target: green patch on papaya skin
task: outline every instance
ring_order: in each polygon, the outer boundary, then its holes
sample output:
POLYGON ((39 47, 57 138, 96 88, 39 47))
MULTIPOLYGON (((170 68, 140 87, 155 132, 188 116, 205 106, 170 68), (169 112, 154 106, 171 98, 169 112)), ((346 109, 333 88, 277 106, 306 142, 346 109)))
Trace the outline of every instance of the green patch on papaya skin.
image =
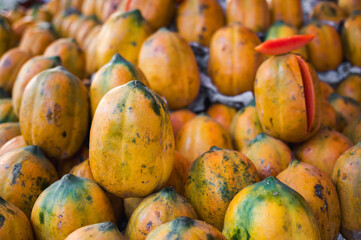
POLYGON ((262 132, 263 133, 259 133, 254 139, 249 142, 249 145, 252 145, 258 142, 261 142, 267 139, 268 135, 266 133, 262 132))
POLYGON ((159 197, 157 197, 154 201, 157 201, 155 200, 160 198, 160 197, 166 199, 164 200, 176 202, 177 198, 177 194, 175 190, 172 186, 164 188, 159 192, 159 197))
POLYGON ((131 18, 133 22, 135 27, 140 27, 144 25, 145 24, 145 20, 142 15, 140 11, 141 10, 136 9, 135 10, 129 11, 124 13, 120 15, 120 17, 125 18, 131 18))
POLYGON ((137 81, 132 81, 126 84, 130 89, 134 88, 136 89, 143 94, 143 96, 149 100, 150 102, 150 106, 153 110, 156 115, 160 116, 161 114, 161 109, 162 107, 164 111, 164 106, 161 106, 158 102, 158 101, 162 102, 163 101, 158 95, 148 88, 141 82, 136 80, 137 81))
POLYGON ((138 79, 139 77, 138 71, 136 70, 134 65, 128 61, 118 53, 116 53, 112 58, 109 63, 113 65, 116 64, 120 64, 126 67, 131 74, 133 78, 138 79))
POLYGON ((65 174, 62 178, 51 185, 43 192, 45 195, 40 203, 40 207, 39 220, 43 219, 44 222, 49 222, 48 218, 52 218, 55 208, 60 208, 64 207, 68 203, 74 204, 80 208, 85 204, 89 203, 85 197, 89 195, 89 191, 86 183, 92 181, 85 178, 78 177, 71 174, 65 174))
POLYGON ((178 217, 177 219, 171 222, 170 227, 171 230, 167 235, 165 239, 181 239, 183 234, 189 230, 191 228, 196 225, 196 224, 195 220, 188 217, 178 217))
POLYGON ((39 213, 39 220, 40 224, 44 224, 44 214, 41 210, 39 213))
POLYGON ((109 221, 107 222, 98 224, 98 229, 99 231, 104 233, 106 232, 110 232, 115 230, 116 228, 115 224, 109 221))

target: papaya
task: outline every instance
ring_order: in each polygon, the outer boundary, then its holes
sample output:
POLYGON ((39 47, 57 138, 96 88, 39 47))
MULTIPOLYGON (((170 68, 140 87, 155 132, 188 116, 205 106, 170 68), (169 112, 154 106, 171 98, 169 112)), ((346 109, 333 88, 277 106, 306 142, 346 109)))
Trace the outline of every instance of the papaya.
POLYGON ((110 202, 101 188, 97 184, 90 180, 85 178, 77 177, 71 174, 67 174, 44 190, 36 200, 31 213, 31 221, 35 234, 36 239, 41 240, 63 240, 71 233, 77 229, 87 225, 109 221, 115 223, 115 219, 112 207, 110 202), (75 219, 75 213, 77 216, 75 219))
POLYGON ((157 93, 165 98, 170 109, 175 109, 184 108, 194 101, 198 95, 200 88, 200 77, 195 57, 193 52, 189 45, 176 33, 169 31, 165 28, 161 28, 144 42, 139 53, 139 63, 138 65, 145 75, 152 89, 157 93))
POLYGON ((360 104, 361 104, 361 76, 360 76, 356 74, 351 74, 338 85, 336 89, 336 92, 343 96, 352 98, 360 104))
POLYGON ((346 59, 347 60, 352 64, 356 66, 361 67, 361 45, 360 41, 361 37, 361 1, 357 0, 359 5, 360 5, 360 11, 355 11, 349 18, 348 17, 344 23, 343 28, 341 34, 341 38, 343 49, 344 54, 346 59))
POLYGON ((332 173, 332 180, 335 186, 340 200, 341 214, 341 232, 343 236, 347 239, 354 240, 359 239, 361 235, 361 208, 360 210, 361 200, 360 191, 358 190, 361 183, 360 177, 361 171, 360 167, 361 165, 361 143, 359 142, 358 144, 352 147, 345 152, 338 158, 332 173))
POLYGON ((260 133, 241 150, 251 161, 255 166, 258 174, 262 180, 270 176, 275 176, 282 171, 287 168, 291 161, 293 155, 291 149, 285 143, 280 140, 268 135, 264 133, 260 133))
POLYGON ((219 29, 225 25, 225 20, 223 12, 221 7, 217 0, 185 0, 180 3, 177 9, 176 18, 176 26, 181 37, 185 39, 188 42, 197 42, 201 45, 205 46, 209 46, 213 34, 219 29))
POLYGON ((238 23, 233 23, 220 29, 213 35, 210 46, 210 53, 208 67, 208 73, 213 83, 217 88, 219 92, 225 95, 232 96, 248 91, 252 91, 257 70, 265 58, 261 53, 257 52, 254 48, 261 43, 259 39, 255 33, 238 23))
POLYGON ((175 12, 175 0, 131 0, 129 1, 121 1, 117 9, 125 12, 134 10, 139 9, 141 13, 144 18, 150 25, 154 30, 156 30, 162 27, 166 27, 170 24, 172 19, 175 12))
POLYGON ((312 22, 304 27, 300 32, 307 34, 314 34, 315 38, 308 44, 306 46, 308 53, 309 59, 311 63, 317 71, 322 72, 330 70, 336 70, 343 60, 343 56, 341 40, 336 30, 330 25, 319 22, 312 22), (332 49, 332 52, 329 50, 332 49))
POLYGON ((31 58, 31 54, 18 48, 13 48, 5 53, 0 59, 0 89, 4 92, 10 94, 12 90, 14 83, 21 68, 26 61, 31 58))
POLYGON ((23 96, 19 114, 21 132, 28 144, 39 146, 49 158, 64 159, 69 158, 75 154, 79 149, 85 138, 88 130, 89 114, 89 109, 88 94, 84 85, 77 77, 73 75, 61 66, 59 66, 42 72, 31 79, 25 89, 23 96))
POLYGON ((98 223, 82 227, 76 230, 66 237, 65 240, 85 240, 90 239, 97 240, 101 240, 105 239, 110 240, 126 240, 126 239, 118 229, 116 225, 113 222, 107 221, 108 222, 98 223))
POLYGON ((101 40, 99 39, 100 44, 97 45, 96 55, 97 69, 101 68, 104 65, 109 62, 115 53, 121 54, 125 59, 134 64, 138 64, 138 55, 143 42, 152 33, 152 29, 143 17, 138 9, 125 13, 118 11, 111 16, 103 25, 99 33, 101 40))
POLYGON ((160 226, 154 230, 147 236, 146 240, 166 240, 170 238, 187 239, 191 240, 202 239, 225 240, 227 239, 215 228, 211 225, 199 220, 195 220, 191 218, 187 217, 180 217, 170 222, 165 223, 160 226))
POLYGON ((301 27, 303 23, 303 13, 301 4, 301 0, 290 0, 286 1, 280 0, 269 0, 269 5, 271 13, 271 21, 274 22, 278 20, 282 20, 287 23, 292 25, 297 28, 301 27))
POLYGON ((260 133, 263 132, 262 127, 259 121, 258 114, 256 108, 255 100, 254 99, 240 110, 237 112, 232 121, 231 130, 230 130, 234 147, 236 150, 240 151, 252 140, 260 133))
POLYGON ((55 168, 50 161, 46 158, 44 154, 38 146, 31 145, 16 149, 0 157, 0 180, 2 183, 0 187, 0 194, 3 198, 16 206, 24 212, 29 219, 30 217, 32 208, 39 195, 49 186, 58 179, 57 173, 55 168))
POLYGON ((134 211, 128 223, 125 233, 125 237, 130 240, 144 240, 151 231, 155 229, 159 226, 163 224, 174 220, 180 217, 187 217, 191 218, 196 219, 198 218, 196 213, 190 202, 185 198, 178 194, 176 192, 172 187, 168 187, 163 189, 159 192, 153 194, 144 199, 138 206, 134 211))
POLYGON ((321 233, 321 239, 328 240, 336 240, 338 236, 341 222, 341 218, 340 205, 336 189, 331 180, 328 176, 317 168, 309 164, 297 160, 293 160, 288 168, 277 175, 277 179, 301 194, 308 203, 313 211, 321 233))
POLYGON ((13 32, 11 26, 5 18, 5 16, 0 16, 0 57, 7 51, 12 47, 13 36, 13 32))
POLYGON ((344 135, 329 127, 323 127, 318 133, 308 140, 300 144, 295 147, 294 151, 296 158, 302 161, 310 164, 318 168, 324 172, 328 177, 331 177, 332 173, 335 163, 340 155, 348 149, 353 146, 353 142, 344 135))
POLYGON ((167 106, 162 98, 139 81, 131 81, 123 85, 116 87, 109 91, 101 100, 94 115, 90 132, 89 155, 89 160, 92 173, 95 180, 100 185, 107 191, 121 198, 134 197, 144 197, 157 190, 160 190, 167 181, 173 168, 175 143, 167 106))
POLYGON ((233 149, 230 134, 217 122, 211 118, 207 116, 203 115, 198 115, 186 123, 177 134, 175 142, 176 142, 176 150, 180 152, 191 164, 201 155, 208 150, 213 146, 226 149, 233 149))
POLYGON ((81 79, 85 78, 85 58, 84 53, 82 50, 73 38, 62 38, 55 41, 46 48, 44 54, 47 57, 58 56, 61 60, 62 65, 71 73, 81 79))
POLYGON ((41 72, 48 69, 61 65, 61 59, 57 56, 53 57, 39 56, 35 56, 23 64, 18 73, 12 90, 12 96, 13 108, 16 115, 19 116, 20 107, 25 88, 32 78, 41 72))
POLYGON ((34 56, 38 55, 42 55, 49 44, 50 45, 54 40, 55 42, 56 36, 54 30, 50 23, 44 22, 40 22, 30 28, 27 28, 24 33, 19 44, 19 48, 24 51, 25 51, 34 56))
POLYGON ((323 1, 325 2, 318 2, 316 6, 313 9, 310 15, 310 19, 315 19, 319 21, 329 21, 334 23, 337 24, 344 20, 346 17, 340 6, 333 2, 329 2, 323 1))
POLYGON ((244 155, 239 152, 215 147, 211 147, 210 150, 204 153, 195 160, 190 170, 185 183, 185 197, 189 200, 196 210, 199 217, 219 230, 222 230, 225 213, 229 204, 235 195, 245 187, 254 184, 260 180, 255 167, 251 161, 244 155))
POLYGON ((270 25, 271 20, 270 11, 267 4, 266 0, 250 0, 252 1, 246 0, 231 0, 227 2, 226 13, 227 21, 228 25, 233 22, 238 22, 255 32, 266 32, 270 25))
POLYGON ((112 89, 116 87, 124 84, 133 80, 137 80, 140 81, 149 87, 149 83, 141 70, 136 66, 131 63, 125 59, 120 55, 117 52, 110 61, 100 69, 97 72, 94 76, 91 83, 90 92, 90 98, 91 110, 93 117, 100 101, 104 95, 112 89))
POLYGON ((273 177, 269 177, 262 181, 244 188, 233 198, 226 212, 222 234, 228 239, 278 239, 282 240, 291 239, 306 239, 321 240, 321 235, 315 217, 312 210, 304 198, 298 193, 289 187, 273 177))
POLYGON ((0 217, 1 221, 0 234, 0 239, 27 240, 32 240, 34 239, 31 225, 28 219, 24 213, 18 208, 12 204, 8 202, 1 197, 0 198, 0 217))
POLYGON ((218 122, 228 131, 230 131, 231 124, 233 119, 236 114, 236 109, 232 107, 223 104, 217 103, 219 104, 214 104, 212 105, 208 108, 207 113, 210 117, 214 119, 218 122))

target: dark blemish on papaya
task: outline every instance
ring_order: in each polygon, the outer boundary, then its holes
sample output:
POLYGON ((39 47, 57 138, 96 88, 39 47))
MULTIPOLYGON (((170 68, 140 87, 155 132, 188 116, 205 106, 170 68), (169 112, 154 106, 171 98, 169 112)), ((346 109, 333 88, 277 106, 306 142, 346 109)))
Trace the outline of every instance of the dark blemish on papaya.
POLYGON ((207 29, 204 25, 201 29, 201 31, 205 32, 207 29))
POLYGON ((91 203, 93 203, 92 198, 89 194, 86 198, 86 200, 90 202, 91 203))
POLYGON ((146 226, 147 231, 150 231, 152 228, 152 223, 153 222, 149 221, 146 226))
POLYGON ((39 218, 40 224, 44 224, 44 216, 43 212, 39 212, 39 218))
POLYGON ((34 195, 30 195, 28 198, 30 202, 32 202, 33 196, 34 195))
POLYGON ((0 228, 4 225, 5 219, 5 218, 1 213, 0 215, 0 228))
POLYGON ((54 113, 50 110, 52 109, 48 109, 46 116, 46 117, 49 123, 52 119, 52 115, 54 113))
POLYGON ((210 234, 206 234, 206 239, 209 240, 215 240, 215 238, 210 234))
POLYGON ((139 133, 136 133, 136 135, 139 139, 140 137, 139 133))
POLYGON ((273 120, 274 119, 270 118, 270 122, 273 127, 273 120))
POLYGON ((40 187, 41 190, 45 190, 50 184, 48 180, 41 177, 37 177, 36 181, 36 185, 39 187, 40 187))
POLYGON ((198 10, 199 14, 202 14, 204 10, 208 9, 210 7, 206 4, 200 4, 198 10))
POLYGON ((295 96, 293 95, 291 96, 292 100, 296 100, 295 96))
POLYGON ((136 139, 134 137, 132 140, 132 143, 136 143, 136 139))
POLYGON ((225 155, 223 155, 223 160, 228 161, 230 159, 229 156, 225 155))
POLYGON ((133 41, 131 43, 132 46, 136 47, 137 45, 137 43, 133 41))
POLYGON ((314 187, 316 196, 320 198, 321 199, 323 199, 322 195, 322 191, 324 188, 322 185, 318 184, 317 183, 314 187))
POLYGON ((302 228, 301 224, 297 223, 296 225, 298 229, 301 229, 302 228))
POLYGON ((15 212, 12 210, 8 208, 7 207, 7 212, 12 215, 15 215, 15 212))
MULTIPOLYGON (((324 199, 324 203, 325 203, 324 207, 327 212, 328 210, 328 204, 326 200, 327 199, 324 199)), ((328 211, 327 214, 328 216, 328 211)))
POLYGON ((320 207, 320 210, 324 213, 326 213, 325 209, 322 207, 320 207))
POLYGON ((107 222, 99 224, 98 229, 99 231, 104 232, 113 231, 115 229, 115 225, 111 222, 107 222))
POLYGON ((22 175, 24 175, 21 172, 22 165, 21 163, 18 163, 14 164, 14 166, 12 172, 13 177, 12 180, 11 185, 16 184, 16 182, 17 178, 18 178, 22 175))
POLYGON ((63 131, 62 133, 62 137, 64 137, 64 139, 67 135, 66 131, 63 131))

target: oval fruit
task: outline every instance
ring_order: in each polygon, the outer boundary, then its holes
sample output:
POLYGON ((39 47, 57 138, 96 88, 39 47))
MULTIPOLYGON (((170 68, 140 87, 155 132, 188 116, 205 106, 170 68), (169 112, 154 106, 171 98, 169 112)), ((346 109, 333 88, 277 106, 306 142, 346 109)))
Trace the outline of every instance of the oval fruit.
POLYGON ((259 181, 256 169, 250 160, 242 154, 236 151, 229 150, 212 147, 211 149, 203 154, 194 161, 188 175, 185 185, 185 197, 189 200, 196 210, 200 219, 205 221, 220 230, 223 228, 224 215, 230 202, 237 193, 245 187, 253 184, 259 181))
POLYGON ((85 178, 77 177, 71 174, 67 174, 44 190, 40 195, 36 201, 32 210, 31 217, 31 221, 35 234, 37 240, 63 240, 72 232, 80 227, 101 222, 110 221, 115 222, 112 206, 102 189, 94 182, 85 178))
POLYGON ((159 226, 163 224, 174 220, 180 217, 187 217, 197 219, 197 215, 194 209, 188 200, 176 193, 176 191, 171 187, 162 189, 160 192, 151 195, 144 199, 138 206, 134 211, 129 221, 125 232, 125 236, 130 240, 144 240, 151 231, 155 229, 159 226))
POLYGON ((173 168, 174 156, 174 138, 167 108, 163 99, 139 81, 131 81, 110 91, 102 98, 94 115, 90 133, 89 158, 92 173, 96 182, 108 191, 119 197, 144 197, 156 190, 161 189, 168 179, 173 168))
POLYGON ((182 39, 177 33, 171 32, 164 28, 162 28, 147 39, 143 44, 139 54, 139 63, 138 65, 145 75, 152 89, 153 90, 160 95, 165 97, 170 109, 176 109, 185 107, 194 101, 197 96, 200 89, 200 77, 195 57, 192 50, 185 40, 182 39))
POLYGON ((32 208, 36 200, 41 193, 58 178, 56 170, 52 164, 43 153, 38 146, 32 145, 16 149, 0 157, 0 180, 2 183, 0 187, 0 194, 3 198, 16 206, 20 209, 30 218, 32 208))
POLYGON ((320 240, 321 238, 316 220, 311 208, 303 197, 295 191, 275 178, 270 177, 258 183, 249 186, 241 190, 232 200, 227 210, 224 222, 223 234, 228 239, 246 239, 251 237, 255 239, 277 239, 281 240, 292 239, 307 239, 320 240))
POLYGON ((88 131, 89 111, 88 94, 85 86, 78 78, 70 73, 62 67, 57 67, 42 72, 32 79, 26 87, 23 96, 20 111, 20 127, 25 140, 28 144, 40 146, 40 147, 48 157, 60 159, 69 158, 78 151, 88 131))
POLYGON ((198 115, 186 123, 179 132, 176 138, 176 150, 180 152, 190 163, 193 163, 200 155, 209 150, 212 146, 216 146, 220 148, 232 149, 231 139, 229 134, 219 123, 207 116, 202 115, 198 115))

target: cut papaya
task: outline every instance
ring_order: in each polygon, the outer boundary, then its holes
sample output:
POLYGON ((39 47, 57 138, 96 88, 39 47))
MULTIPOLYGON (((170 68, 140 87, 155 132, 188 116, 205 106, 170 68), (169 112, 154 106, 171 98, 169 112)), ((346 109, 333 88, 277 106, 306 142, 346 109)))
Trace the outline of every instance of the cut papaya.
POLYGON ((307 118, 307 133, 309 133, 312 125, 313 124, 315 108, 315 100, 312 76, 305 60, 301 58, 303 57, 297 56, 297 58, 301 73, 302 77, 304 93, 306 110, 307 118))
POLYGON ((270 55, 279 55, 287 53, 295 50, 300 48, 304 46, 312 40, 315 36, 314 34, 309 34, 307 35, 296 35, 283 38, 268 40, 262 43, 255 48, 255 50, 263 54, 270 55))

